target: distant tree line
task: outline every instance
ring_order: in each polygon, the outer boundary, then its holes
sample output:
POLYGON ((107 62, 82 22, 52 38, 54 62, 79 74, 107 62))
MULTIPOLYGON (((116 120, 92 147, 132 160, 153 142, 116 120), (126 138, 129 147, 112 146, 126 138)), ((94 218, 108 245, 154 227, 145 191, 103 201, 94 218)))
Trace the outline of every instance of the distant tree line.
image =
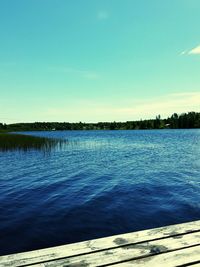
POLYGON ((78 122, 80 123, 58 122, 44 122, 24 123, 6 124, 0 123, 0 131, 42 131, 47 130, 45 131, 54 130, 128 130, 151 129, 167 129, 165 128, 174 129, 181 129, 200 128, 200 113, 196 112, 190 112, 188 113, 184 113, 179 115, 176 113, 166 119, 161 119, 159 114, 155 119, 141 120, 136 121, 116 122, 106 122, 90 123, 86 123, 78 122))

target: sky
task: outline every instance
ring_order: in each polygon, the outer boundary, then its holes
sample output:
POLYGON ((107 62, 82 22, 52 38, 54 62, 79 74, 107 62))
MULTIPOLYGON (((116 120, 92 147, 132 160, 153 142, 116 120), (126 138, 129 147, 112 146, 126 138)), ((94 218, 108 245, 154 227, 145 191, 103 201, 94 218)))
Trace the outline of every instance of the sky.
POLYGON ((0 122, 9 123, 43 121, 93 122, 104 121, 122 121, 153 118, 159 114, 164 118, 175 112, 180 113, 200 110, 200 0, 192 0, 88 0, 0 0, 0 122))

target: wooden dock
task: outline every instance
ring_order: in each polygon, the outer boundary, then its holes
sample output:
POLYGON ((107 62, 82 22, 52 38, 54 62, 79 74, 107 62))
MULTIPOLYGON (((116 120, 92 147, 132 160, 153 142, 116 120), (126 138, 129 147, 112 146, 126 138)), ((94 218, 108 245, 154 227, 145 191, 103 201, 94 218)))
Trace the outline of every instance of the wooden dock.
POLYGON ((126 267, 130 266, 153 267, 173 267, 171 266, 183 267, 190 266, 195 267, 200 266, 200 220, 197 221, 158 228, 136 232, 119 235, 103 238, 82 242, 32 251, 21 253, 3 256, 0 257, 0 266, 5 266, 14 267, 18 266, 47 267, 65 267, 70 266, 74 267, 83 266, 113 266, 117 267, 119 266, 126 267))

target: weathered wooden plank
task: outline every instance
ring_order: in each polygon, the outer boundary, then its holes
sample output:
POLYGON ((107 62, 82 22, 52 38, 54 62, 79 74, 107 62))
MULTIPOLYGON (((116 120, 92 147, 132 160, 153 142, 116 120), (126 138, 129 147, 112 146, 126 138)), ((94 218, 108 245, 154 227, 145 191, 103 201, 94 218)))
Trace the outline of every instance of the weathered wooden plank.
POLYGON ((170 237, 163 239, 146 242, 136 244, 132 245, 115 248, 79 256, 76 256, 63 259, 45 262, 40 266, 47 267, 53 267, 60 266, 58 267, 69 266, 91 266, 89 267, 98 266, 112 264, 139 258, 146 257, 153 255, 157 255, 161 253, 167 253, 171 251, 199 244, 200 242, 200 232, 195 233, 187 234, 180 236, 178 238, 170 237))
POLYGON ((0 266, 12 266, 12 267, 29 264, 38 263, 42 261, 47 261, 55 259, 89 253, 96 251, 106 250, 106 249, 119 247, 122 245, 124 245, 161 238, 165 238, 169 236, 175 236, 177 235, 200 230, 200 220, 198 221, 174 225, 158 228, 136 232, 119 235, 87 241, 66 245, 33 251, 15 254, 0 257, 0 266))
POLYGON ((145 258, 140 259, 113 265, 111 266, 116 267, 134 267, 132 266, 139 267, 147 267, 151 266, 156 267, 180 267, 185 265, 189 266, 194 267, 200 266, 200 263, 192 264, 200 260, 200 246, 196 246, 196 247, 187 248, 171 252, 165 253, 158 255, 152 256, 145 258))

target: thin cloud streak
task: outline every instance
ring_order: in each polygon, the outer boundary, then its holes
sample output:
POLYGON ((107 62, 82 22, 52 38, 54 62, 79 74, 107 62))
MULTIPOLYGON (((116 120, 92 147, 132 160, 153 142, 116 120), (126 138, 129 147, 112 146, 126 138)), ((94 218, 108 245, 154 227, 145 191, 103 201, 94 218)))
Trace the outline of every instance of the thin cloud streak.
POLYGON ((52 67, 48 68, 48 69, 53 72, 67 74, 76 75, 82 78, 89 80, 96 80, 100 78, 100 76, 97 72, 89 70, 84 70, 68 67, 52 67))
POLYGON ((197 55, 200 54, 200 45, 194 48, 190 51, 189 50, 189 54, 197 55))
POLYGON ((119 103, 115 103, 115 106, 107 104, 93 103, 86 101, 82 101, 76 105, 74 105, 74 108, 70 107, 51 108, 46 110, 45 116, 55 119, 63 120, 72 122, 79 121, 89 122, 108 121, 122 121, 133 120, 148 119, 155 118, 156 115, 160 114, 163 118, 172 115, 172 113, 180 113, 192 111, 200 111, 200 93, 195 92, 182 93, 172 94, 157 98, 151 99, 146 101, 142 100, 140 102, 132 103, 129 102, 129 106, 118 108, 119 103), (81 105, 81 109, 76 108, 81 105))
POLYGON ((99 11, 97 15, 97 19, 100 20, 105 20, 109 19, 110 16, 108 12, 104 10, 105 11, 101 10, 103 11, 99 11))
POLYGON ((2 122, 12 123, 17 122, 21 122, 50 121, 48 122, 56 121, 61 122, 65 121, 72 122, 77 122, 81 121, 84 122, 117 121, 127 121, 145 119, 154 119, 159 113, 163 119, 175 113, 181 114, 181 113, 193 111, 200 112, 200 92, 185 92, 183 93, 176 93, 150 99, 141 99, 131 100, 130 98, 124 99, 118 99, 113 102, 107 99, 106 102, 101 99, 95 101, 89 101, 88 99, 82 100, 70 100, 66 99, 62 104, 58 101, 50 104, 44 102, 42 106, 38 105, 34 110, 29 110, 23 107, 14 108, 12 111, 13 114, 17 113, 20 120, 9 117, 6 111, 2 115, 2 122))
POLYGON ((180 55, 200 55, 200 45, 196 47, 191 50, 186 50, 181 52, 180 55))

